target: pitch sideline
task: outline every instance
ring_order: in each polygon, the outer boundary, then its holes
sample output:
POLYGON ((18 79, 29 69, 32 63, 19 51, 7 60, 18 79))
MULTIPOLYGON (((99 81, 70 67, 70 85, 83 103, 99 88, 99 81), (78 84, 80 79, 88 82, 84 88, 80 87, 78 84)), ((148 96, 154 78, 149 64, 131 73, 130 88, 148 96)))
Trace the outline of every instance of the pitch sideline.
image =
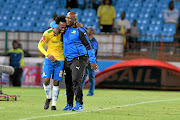
POLYGON ((84 113, 93 112, 105 110, 117 108, 127 107, 132 106, 144 104, 153 103, 160 102, 169 101, 180 100, 180 99, 169 99, 165 100, 162 100, 150 101, 137 103, 124 105, 120 106, 116 106, 105 108, 92 110, 79 112, 64 113, 51 115, 40 116, 36 116, 27 118, 17 119, 20 120, 27 120, 41 118, 50 117, 55 116, 68 115, 77 114, 84 113))

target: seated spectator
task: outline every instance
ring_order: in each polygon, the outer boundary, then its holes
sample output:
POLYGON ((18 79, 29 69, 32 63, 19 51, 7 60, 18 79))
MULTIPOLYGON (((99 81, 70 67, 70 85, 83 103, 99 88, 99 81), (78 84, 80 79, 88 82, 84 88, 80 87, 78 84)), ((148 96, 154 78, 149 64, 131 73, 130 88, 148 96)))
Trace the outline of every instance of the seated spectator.
POLYGON ((134 49, 138 48, 137 49, 139 48, 137 44, 136 45, 138 37, 139 36, 132 36, 134 35, 138 35, 139 33, 139 29, 137 25, 136 24, 137 22, 134 18, 131 29, 130 31, 132 35, 133 34, 130 38, 128 42, 130 43, 129 47, 132 48, 136 48, 134 49))
POLYGON ((89 8, 95 9, 97 11, 98 8, 100 3, 98 0, 91 0, 87 2, 87 0, 84 0, 85 5, 89 8))
POLYGON ((112 32, 112 29, 114 24, 114 20, 116 16, 115 10, 113 6, 112 5, 112 1, 110 0, 105 0, 103 1, 104 5, 99 6, 98 9, 97 14, 99 23, 99 27, 101 30, 101 32, 112 32))
POLYGON ((89 2, 86 0, 84 0, 84 8, 83 9, 87 7, 88 8, 92 8, 92 2, 90 0, 89 2))
POLYGON ((67 0, 66 8, 67 8, 69 12, 71 8, 78 8, 78 0, 67 0))
POLYGON ((48 24, 48 28, 50 28, 50 24, 53 20, 54 22, 57 16, 57 14, 55 12, 53 15, 53 18, 49 20, 48 24))
POLYGON ((99 0, 92 0, 92 8, 96 10, 96 12, 100 4, 98 1, 99 0))
POLYGON ((174 7, 174 2, 172 1, 170 2, 169 3, 169 9, 167 9, 164 11, 164 15, 165 23, 171 23, 176 24, 177 28, 178 27, 178 23, 179 13, 178 14, 179 11, 175 8, 174 7))

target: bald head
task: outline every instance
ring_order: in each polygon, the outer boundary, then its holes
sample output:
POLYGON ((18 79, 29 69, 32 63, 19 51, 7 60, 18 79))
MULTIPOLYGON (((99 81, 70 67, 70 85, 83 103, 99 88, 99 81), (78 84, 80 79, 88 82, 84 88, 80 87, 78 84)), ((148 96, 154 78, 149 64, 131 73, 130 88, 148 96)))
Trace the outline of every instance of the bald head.
POLYGON ((66 18, 66 22, 68 26, 76 27, 75 26, 76 21, 77 23, 77 14, 74 12, 68 12, 66 18))
POLYGON ((75 16, 74 17, 76 20, 77 18, 77 14, 74 12, 68 12, 67 15, 75 16))

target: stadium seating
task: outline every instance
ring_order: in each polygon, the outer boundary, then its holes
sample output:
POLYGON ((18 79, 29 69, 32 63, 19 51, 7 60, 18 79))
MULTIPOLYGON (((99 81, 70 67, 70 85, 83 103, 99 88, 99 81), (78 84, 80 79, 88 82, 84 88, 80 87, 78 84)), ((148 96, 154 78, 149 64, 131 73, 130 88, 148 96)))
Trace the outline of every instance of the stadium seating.
MULTIPOLYGON (((27 31, 42 32, 46 30, 49 19, 51 19, 53 14, 56 13, 59 15, 66 15, 68 11, 65 7, 66 5, 66 0, 55 0, 51 1, 47 0, 0 0, 0 30, 15 31, 27 31), (14 21, 13 23, 10 21, 14 21)), ((168 42, 172 42, 174 37, 165 37, 165 35, 171 36, 176 33, 176 26, 169 24, 164 24, 164 15, 163 11, 168 7, 168 3, 172 0, 112 0, 112 5, 113 3, 116 13, 116 20, 121 17, 121 12, 124 11, 126 12, 126 17, 131 23, 135 19, 137 20, 137 24, 140 28, 140 32, 142 35, 146 34, 150 34, 155 36, 159 34, 164 34, 163 41, 168 42)), ((88 8, 84 6, 84 0, 78 0, 79 8, 74 8, 69 11, 72 11, 78 13, 78 22, 82 22, 84 25, 86 27, 90 25, 94 26, 96 29, 96 33, 100 33, 100 29, 98 27, 98 20, 96 10, 88 8), (84 7, 86 9, 79 9, 84 7)), ((143 36, 138 39, 140 41, 149 41, 153 38, 143 36)), ((180 2, 175 2, 175 6, 180 12, 180 2)), ((158 38, 155 37, 156 41, 160 41, 160 37, 158 38)), ((92 7, 91 1, 87 0, 87 1, 92 7)), ((98 3, 100 0, 95 1, 98 3)))
POLYGON ((57 15, 66 15, 68 11, 66 8, 60 8, 56 10, 57 15))

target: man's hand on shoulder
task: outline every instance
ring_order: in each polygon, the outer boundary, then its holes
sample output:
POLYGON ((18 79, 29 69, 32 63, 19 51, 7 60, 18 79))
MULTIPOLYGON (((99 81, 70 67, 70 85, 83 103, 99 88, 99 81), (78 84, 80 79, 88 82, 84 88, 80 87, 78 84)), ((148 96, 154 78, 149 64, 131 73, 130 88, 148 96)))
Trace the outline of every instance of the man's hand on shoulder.
POLYGON ((51 62, 55 62, 55 59, 53 55, 48 54, 47 56, 48 58, 51 62))
POLYGON ((98 65, 95 63, 91 64, 89 65, 91 65, 91 69, 96 70, 98 69, 98 65))

